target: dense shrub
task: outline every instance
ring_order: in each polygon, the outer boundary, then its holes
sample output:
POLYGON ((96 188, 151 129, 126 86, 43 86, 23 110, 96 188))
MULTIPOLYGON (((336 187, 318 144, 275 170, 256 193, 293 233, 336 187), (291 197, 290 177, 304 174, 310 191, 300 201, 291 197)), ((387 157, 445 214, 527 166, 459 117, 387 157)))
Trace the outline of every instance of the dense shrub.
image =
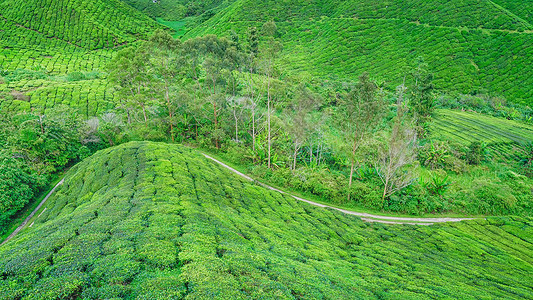
POLYGON ((44 185, 46 181, 45 177, 37 175, 30 170, 27 165, 14 158, 3 150, 0 154, 0 233, 3 233, 6 228, 4 226, 9 219, 12 216, 26 205, 44 185))

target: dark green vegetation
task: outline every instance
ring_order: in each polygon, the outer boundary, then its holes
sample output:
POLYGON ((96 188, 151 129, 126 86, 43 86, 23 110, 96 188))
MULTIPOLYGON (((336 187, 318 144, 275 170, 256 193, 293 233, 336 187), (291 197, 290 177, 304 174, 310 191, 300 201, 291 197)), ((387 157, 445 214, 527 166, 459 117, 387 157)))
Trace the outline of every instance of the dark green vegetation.
POLYGON ((243 36, 249 26, 258 26, 273 18, 279 27, 278 37, 283 41, 284 49, 281 62, 287 70, 297 73, 304 71, 327 80, 352 79, 366 70, 386 85, 394 87, 401 82, 408 68, 417 57, 423 57, 435 75, 435 84, 439 89, 464 93, 486 92, 506 97, 511 101, 528 104, 533 95, 529 87, 533 85, 533 68, 529 62, 532 55, 533 27, 525 17, 525 7, 531 7, 531 1, 506 1, 513 4, 504 9, 490 1, 422 1, 418 0, 402 1, 292 1, 288 2, 240 0, 235 2, 207 21, 189 31, 185 37, 201 36, 210 33, 228 36, 232 30, 243 36))
POLYGON ((104 150, 74 167, 68 172, 64 185, 47 203, 47 210, 27 229, 0 249, 0 299, 52 299, 56 298, 199 299, 315 299, 482 298, 488 295, 498 298, 519 299, 532 297, 532 220, 518 217, 498 218, 428 227, 367 224, 357 218, 303 204, 291 198, 241 180, 207 160, 196 151, 181 146, 143 142, 135 142, 104 150))
POLYGON ((101 138, 107 136, 103 128, 107 124, 102 122, 102 128, 99 132, 95 132, 94 126, 86 123, 77 114, 75 110, 59 105, 50 109, 46 115, 34 114, 21 114, 14 116, 7 114, 0 115, 0 142, 1 146, 0 155, 0 234, 4 234, 8 227, 9 219, 15 216, 17 212, 27 205, 31 206, 30 200, 34 199, 40 190, 53 178, 52 174, 58 173, 91 154, 95 151, 106 146, 101 138))
MULTIPOLYGON (((463 108, 470 104, 450 100, 435 102, 433 76, 424 60, 416 59, 416 67, 406 73, 407 83, 394 92, 385 89, 369 75, 360 76, 359 82, 325 82, 302 75, 296 76, 279 68, 281 44, 278 38, 277 24, 268 21, 259 29, 250 29, 244 39, 234 34, 228 39, 210 35, 182 41, 174 40, 165 31, 158 31, 148 40, 120 50, 108 65, 106 78, 100 78, 101 73, 71 72, 62 79, 70 85, 85 89, 83 93, 67 90, 76 102, 66 102, 77 112, 71 119, 75 124, 68 138, 51 135, 45 140, 53 145, 62 140, 72 141, 64 145, 69 151, 56 147, 34 147, 36 153, 29 155, 24 151, 26 144, 18 143, 20 132, 9 140, 12 153, 40 175, 47 175, 77 161, 98 149, 133 140, 175 141, 188 143, 222 152, 228 160, 247 167, 251 173, 272 183, 317 196, 330 203, 348 207, 414 214, 437 213, 527 215, 531 213, 532 195, 528 187, 532 184, 530 154, 525 150, 516 153, 506 148, 502 150, 510 158, 501 162, 488 155, 484 144, 457 143, 456 137, 431 135, 432 120, 436 106, 463 108), (91 103, 88 92, 95 81, 114 88, 113 97, 119 101, 107 100, 107 92, 99 93, 91 103), (47 168, 40 167, 44 156, 47 168), (421 139, 418 143, 414 137, 415 131, 421 139)), ((44 121, 54 117, 53 107, 58 104, 50 94, 65 95, 65 90, 44 87, 35 91, 34 103, 41 100, 44 111, 18 115, 11 121, 14 127, 19 120, 33 119, 30 139, 43 135, 47 127, 44 121)), ((500 102, 501 106, 491 105, 490 109, 523 122, 531 118, 531 108, 516 105, 507 107, 500 102)), ((17 78, 39 81, 48 76, 39 71, 4 72, 9 85, 24 81, 17 78)), ((492 125, 494 135, 502 140, 506 123, 492 125)), ((11 96, 21 98, 16 102, 30 110, 24 94, 11 92, 11 96)), ((530 136, 525 134, 520 141, 526 141, 530 136)), ((61 117, 55 121, 62 125, 61 117)))
POLYGON ((135 41, 140 37, 145 37, 158 27, 155 22, 151 22, 149 18, 117 0, 99 0, 95 1, 81 0, 69 0, 65 1, 47 0, 24 1, 20 0, 1 0, 0 5, 2 23, 1 27, 5 29, 1 35, 4 46, 30 46, 47 50, 55 45, 60 46, 67 44, 77 48, 90 49, 112 48, 122 44, 135 41), (38 42, 48 40, 50 42, 42 44, 38 42))
POLYGON ((533 127, 520 122, 487 116, 481 114, 448 110, 437 110, 435 120, 432 128, 433 136, 439 139, 443 139, 460 143, 464 145, 468 145, 476 141, 486 143, 488 146, 498 148, 498 146, 504 147, 508 145, 512 147, 513 145, 518 146, 529 141, 533 141, 533 127))
POLYGON ((0 248, 0 299, 181 299, 278 299, 533 298, 533 189, 533 92, 531 0, 373 1, 363 0, 279 1, 95 0, 0 0, 0 234, 13 227, 55 177, 67 170, 66 181, 20 234, 0 248), (429 214, 503 216, 429 227, 371 224, 330 210, 317 208, 236 178, 189 147, 147 141, 178 142, 209 150, 259 179, 333 205, 365 211, 419 215, 429 214))

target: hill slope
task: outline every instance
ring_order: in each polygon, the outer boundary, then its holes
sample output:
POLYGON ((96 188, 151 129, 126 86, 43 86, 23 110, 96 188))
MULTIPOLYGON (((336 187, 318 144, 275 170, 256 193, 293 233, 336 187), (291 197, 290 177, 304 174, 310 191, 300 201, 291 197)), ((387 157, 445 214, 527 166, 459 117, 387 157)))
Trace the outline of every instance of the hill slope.
POLYGON ((193 150, 179 146, 144 142, 133 142, 99 152, 70 170, 61 189, 48 201, 46 209, 31 228, 24 231, 0 249, 0 299, 102 298, 175 299, 251 299, 261 297, 267 299, 283 299, 432 298, 452 297, 477 298, 489 295, 498 298, 527 298, 532 296, 533 268, 532 219, 494 218, 488 220, 426 227, 367 224, 354 217, 300 203, 293 199, 241 180, 209 161, 193 150))
POLYGON ((24 47, 30 45, 34 47, 45 46, 47 49, 57 43, 66 43, 78 48, 91 49, 110 48, 135 40, 139 37, 146 37, 148 33, 158 28, 157 24, 146 16, 118 0, 98 0, 94 1, 82 0, 68 0, 64 1, 52 0, 35 0, 31 1, 13 0, 2 0, 0 4, 0 25, 4 30, 0 36, 3 41, 7 40, 9 46, 13 44, 24 47), (40 45, 39 40, 33 40, 34 36, 48 39, 51 45, 40 45))
POLYGON ((504 96, 516 102, 532 103, 533 93, 528 87, 533 85, 533 67, 528 62, 533 50, 530 46, 533 42, 533 27, 524 14, 520 17, 508 9, 491 1, 422 1, 418 0, 402 1, 372 1, 366 0, 352 1, 332 0, 310 1, 267 1, 239 0, 196 28, 190 30, 186 37, 191 37, 211 33, 227 36, 232 29, 244 35, 248 26, 258 26, 271 19, 278 23, 279 36, 285 47, 281 64, 293 71, 306 71, 324 78, 354 79, 365 70, 381 81, 390 82, 392 87, 400 83, 406 73, 412 68, 417 57, 423 57, 435 74, 437 88, 458 91, 464 93, 488 92, 504 96))
POLYGON ((118 47, 133 43, 140 39, 146 39, 151 32, 163 26, 119 0, 37 0, 33 1, 11 0, 0 0, 0 109, 4 112, 16 113, 38 109, 43 111, 53 105, 64 103, 79 109, 82 114, 90 116, 112 107, 113 96, 105 80, 101 80, 107 64, 113 53, 118 47), (93 73, 81 82, 69 82, 67 75, 76 72, 93 73))

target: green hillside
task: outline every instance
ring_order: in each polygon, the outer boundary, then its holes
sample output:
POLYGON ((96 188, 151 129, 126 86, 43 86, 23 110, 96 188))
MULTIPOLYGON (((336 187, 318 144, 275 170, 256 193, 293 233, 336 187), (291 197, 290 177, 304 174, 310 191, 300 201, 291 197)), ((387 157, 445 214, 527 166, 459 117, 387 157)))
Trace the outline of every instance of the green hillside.
POLYGON ((525 22, 529 22, 529 25, 533 23, 533 0, 524 0, 520 1, 512 0, 494 0, 493 3, 498 6, 502 9, 507 10, 509 15, 513 15, 524 20, 525 22))
POLYGON ((533 50, 530 46, 533 42, 533 26, 527 21, 526 16, 515 8, 506 9, 490 1, 449 1, 445 2, 412 0, 408 1, 292 1, 288 2, 239 0, 199 26, 190 30, 185 37, 199 36, 209 32, 227 36, 232 29, 243 35, 249 26, 261 27, 262 23, 271 19, 276 21, 279 30, 278 37, 284 44, 283 60, 279 64, 294 72, 306 71, 326 79, 354 79, 364 71, 393 87, 401 82, 418 57, 423 57, 436 77, 435 84, 441 89, 465 93, 488 92, 506 97, 514 102, 531 103, 533 92, 529 87, 533 85, 533 68, 529 62, 533 50))
POLYGON ((51 105, 62 103, 77 108, 85 115, 91 115, 114 106, 109 104, 113 99, 108 83, 101 80, 107 64, 117 47, 133 43, 140 39, 146 39, 155 29, 163 27, 147 16, 118 0, 100 0, 96 1, 80 0, 59 1, 55 0, 21 1, 0 0, 0 109, 12 112, 29 111, 33 109, 44 110, 51 105), (84 76, 83 82, 71 82, 69 75, 77 72, 101 74, 97 76, 84 76))
POLYGON ((36 0, 32 1, 12 0, 1 0, 0 5, 0 17, 3 22, 0 26, 5 29, 0 36, 3 41, 7 41, 9 46, 15 46, 24 47, 31 43, 32 46, 43 46, 47 49, 57 44, 66 43, 77 48, 89 49, 112 48, 135 40, 140 37, 146 37, 152 31, 158 28, 157 24, 144 15, 118 0, 99 0, 95 1, 83 0, 69 0, 65 1, 51 0, 36 0), (42 45, 39 40, 32 40, 42 38, 51 41, 42 45), (33 32, 36 34, 28 34, 28 30, 33 32))
POLYGON ((446 110, 442 109, 437 111, 436 115, 436 119, 433 125, 432 131, 435 137, 451 140, 467 145, 475 141, 479 141, 489 143, 524 143, 533 139, 533 127, 524 124, 516 121, 493 117, 475 113, 452 110, 446 110))
POLYGON ((220 9, 226 6, 235 0, 176 0, 159 0, 155 1, 143 0, 121 0, 124 2, 141 11, 147 15, 155 19, 158 18, 163 18, 169 21, 177 21, 185 17, 190 17, 201 16, 201 18, 207 18, 211 16, 220 9))
POLYGON ((486 297, 520 299, 532 297, 533 267, 533 220, 514 217, 465 222, 427 227, 368 224, 355 217, 301 203, 291 198, 241 180, 207 160, 199 153, 183 146, 144 142, 134 142, 101 151, 71 169, 66 176, 65 183, 49 201, 41 215, 34 220, 34 225, 0 248, 0 299, 102 299, 116 298, 139 299, 258 299, 399 299, 454 298, 469 299, 486 297))
POLYGON ((452 141, 467 146, 476 141, 486 143, 492 151, 494 158, 517 159, 516 155, 521 151, 521 145, 533 140, 533 127, 516 121, 493 117, 481 114, 454 110, 447 110, 441 109, 437 111, 435 119, 431 126, 432 137, 443 140, 452 141))

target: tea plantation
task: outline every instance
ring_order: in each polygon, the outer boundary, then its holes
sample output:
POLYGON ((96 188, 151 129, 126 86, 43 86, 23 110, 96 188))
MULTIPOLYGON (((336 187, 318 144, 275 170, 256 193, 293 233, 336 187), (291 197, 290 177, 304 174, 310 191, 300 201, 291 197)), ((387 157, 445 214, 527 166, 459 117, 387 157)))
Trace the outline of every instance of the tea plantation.
POLYGON ((523 299, 533 297, 533 219, 517 217, 495 218, 427 227, 403 225, 393 226, 364 223, 359 218, 312 206, 244 181, 209 161, 196 151, 182 146, 147 142, 132 142, 101 151, 72 168, 66 175, 65 183, 49 201, 42 215, 33 220, 34 225, 0 248, 0 299, 107 299, 112 298, 145 299, 395 299, 459 298, 464 299, 492 298, 523 299))
POLYGON ((12 112, 28 111, 33 108, 43 111, 52 104, 63 103, 80 109, 84 115, 95 115, 103 108, 111 108, 106 104, 112 101, 112 94, 107 83, 90 76, 83 78, 84 82, 71 84, 69 74, 84 73, 98 73, 100 77, 105 77, 106 66, 115 51, 120 47, 134 43, 140 39, 146 39, 155 30, 164 27, 140 12, 118 0, 100 0, 96 1, 76 0, 62 1, 54 0, 22 1, 0 0, 0 101, 0 108, 12 112))
POLYGON ((432 136, 438 139, 451 141, 467 146, 476 141, 486 143, 493 152, 493 156, 498 156, 506 158, 513 158, 521 149, 520 145, 533 140, 533 127, 517 121, 502 119, 481 114, 454 110, 449 110, 441 109, 436 112, 436 116, 431 128, 432 136))
MULTIPOLYGON (((229 35, 232 29, 243 36, 249 27, 259 27, 266 21, 273 19, 278 25, 278 38, 283 42, 284 48, 280 64, 296 73, 304 71, 326 79, 351 79, 366 71, 389 86, 394 87, 400 83, 417 57, 423 57, 435 75, 435 84, 440 89, 465 93, 488 92, 503 96, 515 102, 527 104, 533 96, 532 91, 529 87, 533 86, 533 69, 529 61, 532 56, 533 29, 521 7, 506 4, 518 1, 499 1, 504 3, 498 5, 491 1, 448 1, 444 3, 435 1, 314 1, 293 1, 289 2, 240 0, 234 3, 204 23, 190 30, 184 37, 190 37, 213 33, 221 35, 229 35)), ((525 1, 525 6, 531 6, 531 1, 525 1)))

